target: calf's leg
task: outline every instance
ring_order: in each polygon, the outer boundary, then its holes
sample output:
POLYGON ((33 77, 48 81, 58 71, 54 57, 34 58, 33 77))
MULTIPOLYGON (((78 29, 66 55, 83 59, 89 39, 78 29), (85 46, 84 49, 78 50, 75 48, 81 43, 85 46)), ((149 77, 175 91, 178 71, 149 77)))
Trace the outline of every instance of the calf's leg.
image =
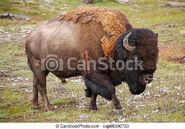
POLYGON ((90 110, 95 111, 99 110, 98 109, 96 103, 97 94, 91 93, 90 108, 89 106, 90 110))
POLYGON ((89 90, 90 88, 93 94, 91 94, 91 100, 90 105, 93 105, 94 106, 96 102, 96 99, 97 95, 100 95, 105 98, 112 101, 113 109, 114 112, 118 114, 122 114, 123 113, 122 108, 118 99, 115 92, 115 88, 113 84, 111 82, 108 76, 107 75, 102 73, 98 71, 92 73, 91 74, 85 75, 84 76, 84 77, 86 85, 88 88, 89 90), (95 94, 96 96, 96 97, 92 95, 95 94))
POLYGON ((86 78, 84 76, 85 82, 87 89, 85 89, 85 93, 86 95, 84 96, 91 98, 90 101, 90 105, 89 106, 90 110, 94 111, 98 110, 96 103, 97 94, 94 94, 90 88, 89 88, 92 82, 86 78))

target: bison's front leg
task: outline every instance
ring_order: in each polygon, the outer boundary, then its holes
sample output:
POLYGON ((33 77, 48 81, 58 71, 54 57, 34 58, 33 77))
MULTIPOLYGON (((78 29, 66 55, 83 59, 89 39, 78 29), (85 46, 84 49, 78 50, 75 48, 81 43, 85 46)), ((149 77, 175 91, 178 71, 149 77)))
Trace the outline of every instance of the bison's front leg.
POLYGON ((112 101, 113 109, 114 113, 121 115, 123 114, 123 111, 119 101, 116 95, 113 95, 112 97, 112 101))
POLYGON ((88 97, 91 97, 91 101, 90 105, 95 105, 96 103, 96 99, 92 95, 99 95, 103 97, 108 100, 111 100, 113 105, 113 111, 116 113, 121 114, 123 113, 122 108, 118 99, 115 92, 115 88, 113 84, 111 82, 108 76, 107 75, 102 73, 98 71, 94 72, 90 74, 84 76, 85 82, 88 89, 86 90, 90 89, 92 93, 91 92, 91 96, 88 97))

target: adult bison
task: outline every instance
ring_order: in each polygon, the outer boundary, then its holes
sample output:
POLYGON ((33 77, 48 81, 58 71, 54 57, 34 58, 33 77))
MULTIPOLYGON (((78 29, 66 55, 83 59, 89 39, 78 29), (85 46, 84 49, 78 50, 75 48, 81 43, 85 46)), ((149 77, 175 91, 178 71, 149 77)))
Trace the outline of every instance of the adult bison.
MULTIPOLYGON (((132 94, 140 94, 145 90, 146 84, 152 81, 153 75, 156 69, 158 54, 158 44, 157 35, 150 30, 146 29, 134 29, 128 21, 126 16, 122 12, 99 8, 80 8, 56 17, 37 26, 31 33, 26 42, 26 51, 30 67, 34 75, 33 78, 33 106, 38 108, 38 90, 45 104, 46 109, 50 111, 51 107, 46 94, 46 77, 50 71, 59 78, 67 78, 81 75, 84 78, 87 89, 86 90, 86 97, 91 97, 90 105, 90 109, 97 110, 96 101, 97 95, 100 95, 105 98, 112 101, 113 110, 120 113, 122 110, 120 103, 116 95, 115 87, 123 82, 127 83, 132 94), (90 66, 89 69, 79 69, 79 64, 78 60, 84 60, 86 63, 89 59, 95 61, 97 67, 102 67, 102 63, 98 62, 100 58, 107 59, 102 62, 110 66, 109 59, 116 61, 133 61, 136 57, 138 62, 143 62, 142 65, 143 69, 118 69, 115 64, 111 64, 111 69, 109 66, 105 69, 96 69, 90 66), (50 62, 50 68, 46 68, 44 67, 49 59, 48 55, 52 55, 59 63, 62 59, 62 68, 61 70, 57 63, 57 69, 53 70, 49 69, 56 66, 55 62, 50 62), (67 61, 73 57, 71 64, 67 61)), ((134 62, 128 65, 133 66, 134 62)))

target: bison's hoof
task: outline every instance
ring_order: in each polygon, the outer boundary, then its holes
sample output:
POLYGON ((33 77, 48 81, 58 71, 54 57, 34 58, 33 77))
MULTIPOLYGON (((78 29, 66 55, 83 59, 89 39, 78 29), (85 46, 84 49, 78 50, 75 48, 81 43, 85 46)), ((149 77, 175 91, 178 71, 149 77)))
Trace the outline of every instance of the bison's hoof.
POLYGON ((88 108, 92 111, 97 111, 100 110, 96 107, 90 107, 88 108))
POLYGON ((55 109, 50 105, 49 105, 45 107, 45 111, 51 111, 55 109))
POLYGON ((113 109, 114 114, 119 115, 123 115, 123 110, 121 109, 113 109))
POLYGON ((42 108, 39 106, 33 106, 33 110, 40 110, 42 108))

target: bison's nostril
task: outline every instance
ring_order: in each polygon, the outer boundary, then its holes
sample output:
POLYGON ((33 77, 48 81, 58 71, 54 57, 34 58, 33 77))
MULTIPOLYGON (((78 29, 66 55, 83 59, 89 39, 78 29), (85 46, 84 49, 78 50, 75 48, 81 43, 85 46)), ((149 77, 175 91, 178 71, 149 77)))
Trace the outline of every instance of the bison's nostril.
POLYGON ((138 80, 140 84, 144 85, 151 82, 153 79, 153 75, 151 74, 146 74, 142 76, 138 79, 138 80))
POLYGON ((152 74, 148 77, 153 78, 153 75, 152 74))

